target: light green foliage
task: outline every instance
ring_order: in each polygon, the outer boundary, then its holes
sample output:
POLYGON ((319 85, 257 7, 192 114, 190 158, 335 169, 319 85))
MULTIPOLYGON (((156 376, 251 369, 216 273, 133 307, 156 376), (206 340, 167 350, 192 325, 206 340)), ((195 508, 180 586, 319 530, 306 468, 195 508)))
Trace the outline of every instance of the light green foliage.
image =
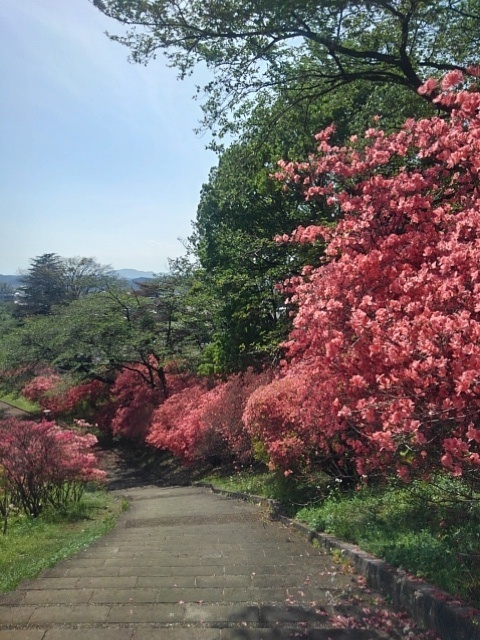
POLYGON ((0 371, 9 372, 0 379, 5 392, 19 390, 28 379, 37 372, 50 367, 78 382, 96 379, 109 383, 113 382, 119 370, 129 366, 145 365, 146 382, 152 386, 162 384, 163 365, 173 360, 194 368, 202 348, 210 339, 212 306, 199 288, 196 270, 186 261, 172 262, 172 272, 157 278, 135 291, 124 288, 120 282, 111 281, 107 290, 86 293, 67 303, 52 307, 49 314, 28 316, 16 325, 9 325, 0 344, 0 371))
POLYGON ((357 82, 383 85, 388 84, 414 92, 432 74, 478 62, 480 12, 478 0, 397 0, 390 2, 379 0, 326 0, 322 2, 280 0, 239 1, 195 0, 180 3, 173 0, 130 0, 91 0, 101 11, 127 26, 126 33, 110 37, 128 46, 134 61, 145 63, 162 51, 183 77, 199 63, 205 63, 213 72, 213 79, 205 88, 205 124, 223 131, 242 128, 258 98, 268 102, 281 89, 286 99, 285 108, 301 103, 307 105, 319 96, 357 82))

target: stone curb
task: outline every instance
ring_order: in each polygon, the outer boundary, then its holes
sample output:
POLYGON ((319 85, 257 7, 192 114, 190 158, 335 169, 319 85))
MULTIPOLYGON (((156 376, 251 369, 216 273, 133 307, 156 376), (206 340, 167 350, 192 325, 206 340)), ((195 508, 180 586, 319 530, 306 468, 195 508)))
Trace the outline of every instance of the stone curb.
POLYGON ((227 497, 256 503, 268 507, 271 518, 280 521, 284 524, 295 529, 312 543, 315 539, 328 550, 337 549, 354 564, 356 571, 365 577, 369 586, 392 599, 394 606, 405 610, 418 625, 433 631, 443 640, 480 640, 480 611, 462 604, 447 593, 422 580, 417 579, 362 550, 358 546, 344 542, 328 534, 316 532, 303 523, 291 519, 282 514, 281 506, 278 501, 240 492, 233 492, 216 488, 210 483, 196 483, 196 485, 208 488, 213 492, 227 497))

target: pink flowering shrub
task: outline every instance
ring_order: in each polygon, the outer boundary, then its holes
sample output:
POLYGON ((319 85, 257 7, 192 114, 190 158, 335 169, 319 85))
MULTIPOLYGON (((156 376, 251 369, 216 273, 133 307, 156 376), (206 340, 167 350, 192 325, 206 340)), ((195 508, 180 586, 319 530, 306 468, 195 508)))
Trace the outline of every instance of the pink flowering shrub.
POLYGON ((164 398, 163 390, 148 384, 142 375, 142 368, 140 364, 135 369, 122 369, 111 389, 111 398, 113 413, 110 423, 110 428, 113 435, 136 441, 143 441, 149 429, 152 415, 154 411, 164 398))
POLYGON ((84 417, 92 417, 109 398, 109 385, 96 380, 72 386, 71 381, 53 372, 37 376, 24 386, 23 395, 28 399, 38 404, 45 410, 51 411, 51 415, 57 416, 66 414, 73 415, 80 414, 84 417))
POLYGON ((44 409, 50 410, 54 413, 62 412, 65 408, 64 398, 65 388, 61 389, 62 385, 62 380, 61 376, 53 373, 46 374, 37 376, 24 386, 23 391, 23 395, 29 400, 38 404, 44 409))
POLYGON ((321 226, 297 229, 291 238, 278 241, 325 242, 325 261, 319 268, 306 268, 302 276, 286 282, 285 290, 298 309, 286 348, 285 379, 254 393, 244 414, 248 430, 259 434, 278 465, 289 465, 290 452, 308 456, 312 447, 318 460, 327 461, 332 473, 361 476, 394 470, 404 479, 441 468, 455 475, 479 472, 480 463, 480 94, 457 84, 466 80, 456 71, 440 82, 427 82, 422 91, 439 93, 435 99, 449 107, 450 117, 408 120, 400 131, 388 136, 379 128, 368 129, 363 140, 353 137, 344 148, 330 144, 333 126, 318 134, 318 153, 305 163, 282 163, 277 178, 302 187, 305 199, 319 199, 339 213, 340 220, 336 226, 321 226))
POLYGON ((257 443, 257 448, 260 449, 272 470, 276 468, 287 470, 301 466, 307 460, 316 440, 315 431, 311 429, 307 429, 305 424, 301 419, 301 408, 306 382, 297 377, 290 376, 278 379, 255 390, 248 399, 243 415, 243 421, 252 441, 257 443))
POLYGON ((205 395, 201 416, 203 427, 203 436, 197 447, 197 455, 214 462, 231 461, 241 464, 246 464, 253 461, 254 455, 254 440, 252 441, 251 433, 245 428, 242 417, 249 397, 256 389, 266 384, 272 380, 272 372, 255 373, 252 369, 242 373, 232 375, 224 382, 218 384, 205 395))
POLYGON ((95 416, 96 412, 101 409, 108 400, 110 395, 110 385, 98 380, 91 381, 72 386, 66 391, 64 404, 67 411, 76 415, 80 415, 85 418, 95 416))
POLYGON ((81 435, 73 431, 59 428, 53 421, 33 422, 11 418, 0 421, 0 466, 3 490, 20 505, 26 514, 37 517, 47 503, 58 508, 70 500, 78 500, 86 483, 93 481, 104 481, 105 473, 98 468, 96 458, 91 450, 97 439, 92 435, 81 435))
POLYGON ((271 374, 267 373, 257 374, 250 370, 242 374, 234 375, 210 388, 208 381, 198 381, 167 399, 154 413, 150 432, 146 441, 153 446, 170 450, 177 456, 190 463, 197 461, 219 462, 224 461, 235 461, 241 464, 251 461, 253 455, 252 440, 242 421, 242 416, 249 396, 257 387, 271 380, 271 374))
POLYGON ((181 391, 191 384, 191 375, 177 370, 173 365, 166 368, 157 367, 162 373, 161 381, 150 376, 151 368, 138 364, 121 370, 110 390, 110 401, 98 417, 100 425, 107 429, 115 436, 143 443, 149 431, 154 411, 169 397, 181 391))
POLYGON ((207 388, 205 383, 197 382, 176 393, 171 396, 157 408, 152 417, 151 429, 146 439, 147 444, 170 451, 185 462, 189 463, 193 462, 198 443, 201 441, 204 429, 201 419, 207 388))

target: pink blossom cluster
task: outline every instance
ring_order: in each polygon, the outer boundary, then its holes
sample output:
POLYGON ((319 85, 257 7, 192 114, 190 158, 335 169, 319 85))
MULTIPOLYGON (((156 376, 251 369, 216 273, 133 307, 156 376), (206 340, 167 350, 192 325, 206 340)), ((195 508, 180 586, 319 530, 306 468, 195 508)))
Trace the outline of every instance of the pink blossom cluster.
POLYGON ((250 370, 242 374, 232 375, 224 382, 219 382, 214 385, 199 380, 167 399, 153 414, 152 425, 146 441, 153 446, 170 450, 177 456, 190 463, 196 460, 213 460, 228 459, 243 463, 250 461, 253 455, 251 434, 244 426, 242 418, 247 401, 254 390, 270 381, 272 377, 271 373, 256 373, 250 370))
POLYGON ((74 412, 82 405, 86 405, 90 409, 103 403, 108 396, 108 385, 97 380, 72 386, 65 378, 55 373, 48 372, 37 376, 24 386, 22 393, 28 399, 39 404, 44 409, 50 411, 52 415, 57 415, 74 412))
POLYGON ((326 263, 285 284, 285 289, 299 309, 286 347, 285 381, 276 382, 252 395, 245 416, 247 428, 262 434, 275 463, 286 465, 286 453, 296 449, 324 461, 343 473, 369 474, 394 468, 403 479, 441 467, 457 475, 480 468, 480 94, 468 88, 460 72, 451 72, 442 82, 428 81, 421 90, 438 93, 435 99, 450 108, 450 116, 407 121, 400 131, 389 136, 376 127, 367 131, 361 145, 356 138, 343 147, 331 145, 332 126, 317 136, 318 152, 305 163, 280 163, 279 180, 303 187, 304 198, 319 200, 338 211, 341 219, 336 226, 298 229, 289 240, 309 243, 324 238, 326 263))
POLYGON ((59 428, 54 421, 37 422, 10 418, 0 421, 0 466, 3 487, 22 507, 26 513, 35 517, 39 515, 45 505, 49 503, 55 506, 60 506, 65 498, 79 495, 79 488, 92 481, 96 482, 105 480, 105 472, 99 469, 92 448, 98 440, 91 434, 81 435, 73 431, 59 428))

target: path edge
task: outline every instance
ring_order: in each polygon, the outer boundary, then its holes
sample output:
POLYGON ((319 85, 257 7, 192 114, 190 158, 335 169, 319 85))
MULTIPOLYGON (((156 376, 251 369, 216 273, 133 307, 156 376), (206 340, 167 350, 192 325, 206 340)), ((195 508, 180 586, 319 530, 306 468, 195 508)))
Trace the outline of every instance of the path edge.
POLYGON ((332 535, 314 531, 304 524, 283 515, 279 501, 250 494, 219 489, 210 483, 198 482, 194 486, 201 486, 226 497, 255 503, 268 509, 270 517, 297 531, 311 543, 316 541, 329 550, 337 550, 354 565, 356 571, 366 579, 368 586, 389 597, 395 607, 405 610, 418 625, 433 631, 443 640, 480 640, 480 611, 473 607, 466 606, 446 592, 439 589, 435 586, 393 567, 384 561, 361 549, 356 545, 344 542, 332 535))

